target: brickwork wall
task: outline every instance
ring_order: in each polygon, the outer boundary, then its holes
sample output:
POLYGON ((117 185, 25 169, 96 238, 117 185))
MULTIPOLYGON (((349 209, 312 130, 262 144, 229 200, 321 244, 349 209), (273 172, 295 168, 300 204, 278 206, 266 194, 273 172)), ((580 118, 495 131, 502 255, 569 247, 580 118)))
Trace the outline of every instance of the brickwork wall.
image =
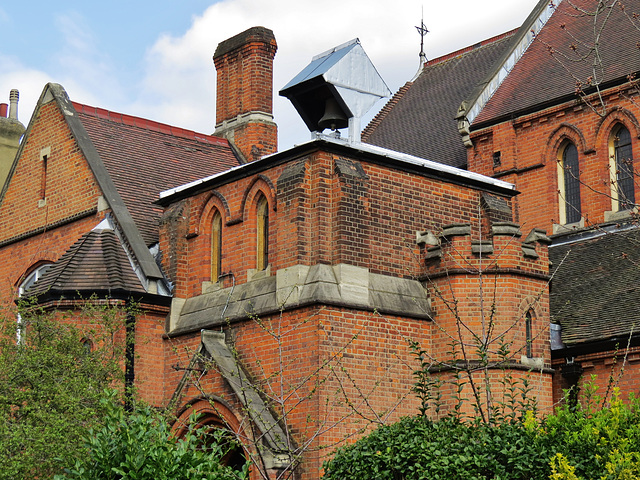
MULTIPOLYGON (((434 316, 433 358, 446 365, 442 377, 450 382, 454 374, 448 367, 468 360, 473 364, 491 366, 489 373, 493 387, 494 401, 501 401, 504 380, 507 372, 517 382, 527 377, 527 368, 537 370, 530 395, 538 400, 538 407, 549 412, 552 405, 549 339, 548 255, 546 244, 536 242, 532 244, 538 257, 525 256, 522 248, 523 240, 516 225, 510 225, 511 232, 494 233, 488 240, 494 251, 479 253, 473 251, 472 235, 454 235, 443 238, 439 256, 427 260, 427 280, 434 316), (527 349, 526 324, 527 312, 531 312, 530 355, 527 349), (528 361, 535 361, 537 366, 533 367, 528 361)), ((466 400, 463 411, 469 414, 473 413, 474 394, 464 372, 461 376, 467 383, 461 396, 466 400)), ((454 388, 450 386, 444 402, 446 411, 454 407, 454 388)), ((478 387, 483 385, 482 372, 473 374, 478 387)))
MULTIPOLYGON (((337 264, 344 263, 368 268, 373 273, 412 278, 441 275, 430 285, 435 315, 435 322, 379 315, 371 312, 318 305, 228 325, 226 332, 250 376, 268 396, 285 397, 286 421, 298 444, 312 440, 301 469, 302 478, 315 478, 329 451, 321 448, 354 438, 378 424, 417 412, 417 401, 410 391, 416 362, 409 349, 409 340, 416 340, 438 360, 446 360, 446 346, 457 329, 456 319, 435 292, 453 286, 451 299, 460 299, 460 310, 471 328, 480 329, 479 292, 483 292, 489 311, 495 303, 495 334, 511 345, 513 363, 519 364, 525 343, 524 316, 529 307, 535 311, 533 353, 549 369, 546 284, 549 264, 545 243, 533 242, 537 258, 524 257, 522 243, 528 231, 511 235, 497 234, 483 239, 493 242, 494 254, 483 256, 482 263, 493 272, 482 277, 471 272, 480 265, 480 258, 472 252, 472 243, 491 230, 494 222, 479 217, 486 214, 479 191, 320 150, 200 194, 169 207, 161 231, 161 245, 182 245, 182 251, 172 251, 169 272, 175 272, 176 297, 198 296, 210 278, 211 219, 217 210, 223 217, 222 272, 233 272, 235 284, 246 283, 255 267, 256 241, 255 200, 263 193, 270 203, 270 273, 294 265, 337 264), (451 223, 470 223, 468 235, 452 238, 438 262, 425 262, 426 247, 416 244, 416 231, 428 231, 438 234, 451 223)), ((243 409, 218 373, 210 371, 203 375, 194 372, 178 403, 183 406, 213 393, 229 404, 234 418, 243 417, 243 409)), ((185 374, 170 365, 187 366, 201 336, 191 334, 166 340, 165 399, 167 403, 185 374)), ((540 398, 540 409, 551 407, 551 375, 547 369, 532 380, 532 396, 540 398)), ((521 365, 512 372, 515 380, 527 377, 526 369, 521 365)), ((504 374, 504 368, 489 373, 496 384, 504 374)), ((222 286, 231 287, 231 277, 222 278, 222 286)))
MULTIPOLYGON (((324 307, 313 307, 238 323, 227 327, 227 338, 236 350, 249 375, 271 401, 272 410, 280 415, 286 410, 282 423, 288 426, 296 445, 301 446, 309 442, 300 471, 301 479, 317 478, 323 460, 329 456, 337 444, 352 440, 358 435, 382 423, 387 423, 417 412, 417 402, 410 391, 415 363, 410 354, 408 340, 418 341, 426 347, 430 347, 430 322, 382 316, 370 312, 324 307)), ((195 371, 183 392, 180 405, 194 402, 204 394, 215 395, 231 407, 231 420, 243 417, 244 409, 220 375, 212 370, 203 375, 195 371)), ((185 372, 170 368, 170 364, 186 367, 199 342, 200 335, 191 335, 167 340, 167 396, 167 400, 185 372)))
POLYGON ((97 201, 101 193, 94 177, 76 144, 57 105, 52 102, 43 106, 33 124, 7 191, 0 207, 0 296, 0 302, 5 305, 10 304, 17 293, 17 288, 23 278, 38 264, 52 262, 58 259, 75 241, 101 221, 103 214, 96 211, 97 201), (45 148, 51 149, 47 158, 46 177, 41 152, 45 148))
MULTIPOLYGON (((586 390, 586 384, 591 382, 598 387, 597 394, 601 397, 606 397, 610 400, 614 388, 618 388, 622 399, 626 399, 631 394, 637 395, 640 384, 640 347, 631 347, 627 353, 622 348, 617 352, 604 352, 577 356, 572 360, 583 369, 581 377, 578 382, 579 391, 582 395, 586 390)), ((554 359, 553 365, 555 370, 553 388, 553 395, 554 403, 558 404, 567 401, 566 392, 572 385, 574 380, 562 376, 563 368, 566 363, 566 359, 554 359)))
MULTIPOLYGON (((604 222, 604 212, 612 210, 609 161, 609 143, 612 129, 621 124, 628 128, 632 138, 634 159, 640 158, 638 118, 640 114, 636 96, 631 92, 619 93, 619 89, 613 89, 606 92, 607 115, 603 118, 586 105, 570 102, 472 133, 473 148, 468 151, 469 170, 496 177, 513 183, 521 193, 517 198, 516 221, 527 226, 544 228, 551 234, 553 223, 559 223, 559 209, 557 160, 559 151, 566 140, 572 141, 578 149, 580 165, 581 197, 582 214, 586 226, 604 222), (500 165, 494 166, 493 156, 496 151, 501 153, 500 165)), ((636 184, 636 199, 640 193, 636 184)))
MULTIPOLYGON (((82 300, 60 300, 42 305, 60 324, 69 324, 78 329, 91 344, 92 349, 101 351, 108 358, 116 358, 122 370, 122 378, 112 386, 118 389, 124 389, 126 332, 125 319, 129 308, 123 301, 111 299, 107 301, 103 298, 89 302, 82 300)), ((134 386, 140 399, 154 406, 164 406, 164 343, 162 339, 167 310, 154 305, 139 302, 133 310, 135 323, 134 352, 134 386)), ((28 326, 24 334, 29 335, 28 326)))
POLYGON ((153 305, 142 304, 138 306, 139 311, 136 316, 135 331, 135 385, 142 400, 154 406, 162 407, 166 405, 165 378, 165 343, 162 338, 165 333, 165 325, 168 309, 159 308, 153 305))
POLYGON ((227 138, 243 153, 246 161, 255 161, 268 154, 275 153, 278 148, 277 128, 274 124, 255 122, 245 124, 233 130, 233 135, 227 138))
MULTIPOLYGON (((415 232, 427 230, 438 232, 442 225, 459 222, 471 223, 473 239, 480 238, 480 191, 376 165, 344 158, 325 152, 317 152, 310 155, 219 187, 186 200, 180 206, 170 205, 161 224, 161 246, 164 253, 163 265, 176 285, 176 296, 184 298, 202 293, 202 282, 210 281, 211 220, 216 210, 223 216, 222 272, 234 274, 236 284, 246 282, 248 270, 256 268, 256 239, 255 202, 258 194, 264 194, 270 203, 269 235, 271 271, 297 264, 312 265, 319 263, 335 264, 344 263, 369 268, 370 272, 405 277, 416 277, 424 272, 415 232)), ((224 285, 231 285, 230 277, 223 280, 224 285)))
POLYGON ((17 167, 12 177, 10 187, 5 195, 0 208, 0 241, 25 233, 35 228, 54 223, 76 214, 96 207, 97 200, 100 195, 97 183, 68 128, 64 119, 54 101, 42 107, 32 127, 17 167), (41 156, 41 149, 51 148, 47 160, 46 175, 41 156), (46 196, 46 205, 41 207, 37 205, 46 196))

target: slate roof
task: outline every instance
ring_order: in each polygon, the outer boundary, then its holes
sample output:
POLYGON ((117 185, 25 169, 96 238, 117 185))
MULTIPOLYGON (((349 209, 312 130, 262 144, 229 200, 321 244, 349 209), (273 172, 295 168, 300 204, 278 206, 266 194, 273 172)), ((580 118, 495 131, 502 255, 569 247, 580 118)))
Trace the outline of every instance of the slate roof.
POLYGON ((549 250, 550 259, 556 271, 551 284, 551 304, 552 322, 562 325, 562 341, 568 346, 619 338, 622 348, 630 332, 640 333, 640 305, 638 301, 640 294, 640 228, 634 227, 625 229, 616 229, 606 233, 599 231, 591 233, 591 238, 581 239, 568 243, 558 245, 559 242, 566 241, 567 237, 556 237, 549 250))
POLYGON ((92 293, 101 292, 107 293, 111 296, 116 296, 118 292, 125 294, 144 294, 145 290, 133 270, 128 257, 117 236, 111 229, 96 229, 84 235, 73 245, 63 255, 26 293, 27 296, 51 296, 57 298, 65 298, 76 297, 79 292, 84 297, 89 297, 92 293))
MULTIPOLYGON (((575 0, 561 2, 545 26, 473 122, 472 128, 476 128, 549 105, 575 98, 576 78, 585 81, 593 72, 592 68, 594 53, 590 49, 594 42, 594 16, 577 14, 572 4, 592 11, 597 2, 593 0, 575 0), (587 58, 583 61, 575 61, 582 56, 587 58)), ((639 22, 628 18, 620 7, 623 3, 627 4, 626 14, 640 13, 638 6, 631 7, 628 2, 618 2, 613 10, 600 13, 598 28, 607 20, 600 39, 600 54, 604 68, 601 79, 604 84, 626 79, 627 75, 640 71, 640 52, 637 45, 640 40, 639 22)))
POLYGON ((158 198, 160 192, 205 177, 224 171, 240 164, 227 140, 147 120, 72 102, 82 123, 142 236, 146 244, 150 245, 158 241, 158 220, 163 208, 153 204, 158 198))
POLYGON ((362 134, 362 141, 452 166, 465 168, 467 163, 467 154, 457 127, 456 115, 462 101, 469 96, 484 79, 499 58, 506 52, 516 31, 514 30, 436 59, 427 62, 418 78, 402 87, 365 129, 362 134))

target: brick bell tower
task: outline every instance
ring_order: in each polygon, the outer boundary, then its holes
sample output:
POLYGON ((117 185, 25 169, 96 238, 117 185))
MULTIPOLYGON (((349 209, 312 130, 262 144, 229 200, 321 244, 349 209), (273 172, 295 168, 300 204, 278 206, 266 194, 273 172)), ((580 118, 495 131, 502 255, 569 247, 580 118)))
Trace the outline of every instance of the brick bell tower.
POLYGON ((277 151, 277 127, 273 120, 273 61, 277 48, 276 40, 272 31, 264 27, 253 27, 220 43, 217 48, 213 57, 214 64, 217 71, 216 124, 214 135, 226 138, 235 146, 245 161, 252 161, 277 151))

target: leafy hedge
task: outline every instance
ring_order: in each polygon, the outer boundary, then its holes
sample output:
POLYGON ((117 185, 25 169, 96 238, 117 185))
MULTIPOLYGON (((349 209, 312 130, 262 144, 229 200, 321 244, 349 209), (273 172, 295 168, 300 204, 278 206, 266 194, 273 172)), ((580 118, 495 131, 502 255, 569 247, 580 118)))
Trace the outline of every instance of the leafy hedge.
POLYGON ((76 461, 74 467, 66 469, 65 475, 55 475, 56 480, 245 480, 248 476, 248 463, 239 471, 225 465, 224 457, 232 446, 222 430, 191 429, 181 438, 176 438, 173 434, 170 426, 160 414, 147 406, 141 406, 129 414, 116 400, 114 395, 108 395, 101 401, 106 411, 105 423, 103 427, 88 432, 86 438, 87 455, 83 459, 76 461))
POLYGON ((119 361, 121 346, 111 342, 113 332, 121 326, 118 322, 121 311, 114 307, 99 307, 87 312, 71 312, 64 321, 28 304, 22 305, 22 322, 21 341, 17 342, 17 326, 15 314, 0 310, 0 478, 13 479, 49 479, 60 470, 63 463, 82 458, 84 451, 83 439, 87 429, 101 425, 105 413, 101 402, 104 389, 122 381, 122 369, 119 361), (78 320, 83 314, 94 320, 94 327, 81 328, 78 320), (90 352, 83 343, 87 338, 94 341, 94 347, 90 352))
POLYGON ((625 404, 616 397, 607 408, 594 408, 591 404, 577 409, 563 408, 543 421, 537 421, 530 412, 518 421, 505 421, 492 425, 479 423, 465 424, 453 418, 432 421, 425 417, 407 417, 395 424, 381 427, 354 444, 339 449, 333 459, 325 464, 325 480, 383 480, 414 479, 418 480, 493 479, 507 480, 542 479, 562 480, 593 479, 640 479, 640 403, 633 398, 625 404))

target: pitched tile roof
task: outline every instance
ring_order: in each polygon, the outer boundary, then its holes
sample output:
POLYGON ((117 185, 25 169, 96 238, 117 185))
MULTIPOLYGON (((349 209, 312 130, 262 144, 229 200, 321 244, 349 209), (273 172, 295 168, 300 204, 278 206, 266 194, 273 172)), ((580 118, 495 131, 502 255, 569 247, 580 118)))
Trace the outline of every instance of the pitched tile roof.
MULTIPOLYGON (((618 230, 574 242, 551 246, 549 251, 552 264, 556 270, 551 287, 551 304, 552 322, 562 325, 562 340, 568 346, 620 337, 622 343, 632 330, 636 333, 640 333, 640 306, 638 299, 640 292, 640 228, 634 227, 626 230, 618 230)), ((564 237, 557 237, 554 242, 562 241, 564 237)))
POLYGON ((365 142, 457 167, 465 167, 467 162, 466 151, 457 128, 456 115, 461 102, 471 94, 485 77, 495 63, 507 49, 514 34, 515 30, 428 62, 416 80, 404 86, 400 90, 371 122, 363 132, 362 137, 365 142))
POLYGON ((227 140, 178 128, 144 119, 108 111, 72 102, 79 118, 147 245, 158 242, 158 220, 162 209, 154 204, 160 192, 204 177, 219 173, 239 164, 227 140))
POLYGON ((44 274, 26 293, 27 296, 43 296, 61 298, 75 297, 78 293, 84 297, 89 297, 92 293, 105 292, 114 295, 118 292, 126 294, 134 293, 143 294, 145 291, 133 269, 126 253, 114 231, 110 229, 96 229, 84 235, 54 264, 44 274))
MULTIPOLYGON (((472 127, 490 124, 518 113, 524 113, 540 106, 556 103, 575 97, 576 79, 584 81, 593 73, 594 52, 590 49, 594 42, 594 16, 579 13, 572 5, 589 10, 595 10, 596 0, 575 0, 561 2, 545 26, 474 121, 472 127), (584 55, 585 60, 577 61, 584 55)), ((603 83, 624 79, 630 74, 640 71, 640 64, 638 20, 627 18, 640 11, 628 5, 626 11, 622 11, 622 2, 618 2, 612 10, 606 10, 597 15, 599 29, 606 20, 600 40, 599 52, 604 70, 598 73, 603 83)))

